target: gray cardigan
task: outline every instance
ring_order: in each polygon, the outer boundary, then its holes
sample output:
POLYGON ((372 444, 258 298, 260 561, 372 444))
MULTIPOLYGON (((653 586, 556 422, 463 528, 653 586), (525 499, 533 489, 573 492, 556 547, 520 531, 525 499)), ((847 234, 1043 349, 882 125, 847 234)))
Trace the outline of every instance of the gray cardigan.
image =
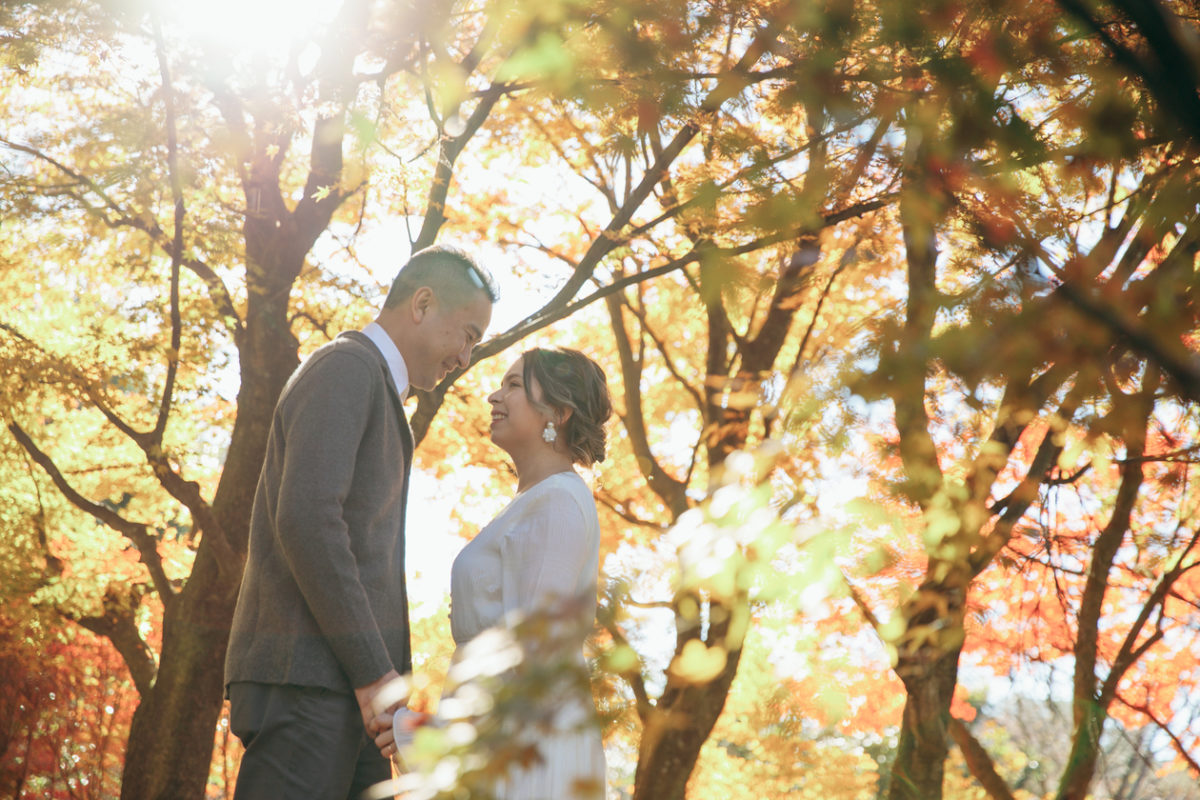
POLYGON ((344 692, 372 682, 394 667, 401 673, 412 671, 404 567, 405 504, 413 445, 412 434, 382 354, 364 334, 349 331, 313 353, 289 379, 276 406, 252 511, 248 558, 235 612, 225 666, 225 684, 242 681, 321 687, 344 692))

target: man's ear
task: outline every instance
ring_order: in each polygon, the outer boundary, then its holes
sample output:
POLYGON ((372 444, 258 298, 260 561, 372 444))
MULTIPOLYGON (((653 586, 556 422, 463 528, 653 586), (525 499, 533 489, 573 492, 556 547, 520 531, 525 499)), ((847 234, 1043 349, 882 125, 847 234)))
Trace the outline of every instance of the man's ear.
POLYGON ((434 308, 436 301, 433 291, 430 287, 423 286, 417 288, 410 300, 410 306, 413 322, 417 323, 421 322, 430 311, 434 308))

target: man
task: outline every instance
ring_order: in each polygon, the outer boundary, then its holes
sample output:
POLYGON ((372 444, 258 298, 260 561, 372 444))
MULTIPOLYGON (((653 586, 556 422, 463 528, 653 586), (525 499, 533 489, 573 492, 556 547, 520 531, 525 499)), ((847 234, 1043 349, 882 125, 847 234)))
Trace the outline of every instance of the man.
POLYGON ((232 730, 246 747, 234 797, 249 798, 355 798, 370 785, 390 778, 390 766, 364 728, 381 711, 397 704, 380 690, 411 667, 404 565, 404 513, 414 441, 401 405, 409 386, 431 389, 456 367, 465 367, 489 323, 497 293, 491 277, 462 252, 438 246, 415 253, 399 272, 376 320, 360 332, 348 332, 314 352, 290 378, 277 403, 252 511, 248 558, 235 612, 225 671, 232 730))

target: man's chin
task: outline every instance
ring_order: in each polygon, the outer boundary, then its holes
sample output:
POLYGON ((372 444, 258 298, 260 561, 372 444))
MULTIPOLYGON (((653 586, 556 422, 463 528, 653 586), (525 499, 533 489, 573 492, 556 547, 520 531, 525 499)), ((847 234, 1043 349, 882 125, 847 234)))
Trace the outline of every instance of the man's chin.
POLYGON ((444 372, 437 376, 423 377, 419 376, 415 378, 410 374, 410 378, 409 383, 412 388, 424 391, 431 391, 444 379, 448 372, 444 372))

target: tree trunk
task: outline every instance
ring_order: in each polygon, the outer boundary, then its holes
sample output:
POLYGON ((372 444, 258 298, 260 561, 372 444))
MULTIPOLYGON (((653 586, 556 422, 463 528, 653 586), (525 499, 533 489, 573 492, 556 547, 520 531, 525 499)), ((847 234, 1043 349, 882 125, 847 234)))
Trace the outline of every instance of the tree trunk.
POLYGON ((918 664, 921 655, 911 659, 901 658, 897 668, 907 691, 897 754, 892 772, 888 794, 889 800, 938 800, 942 797, 944 766, 949 747, 950 708, 957 679, 957 666, 961 647, 955 647, 935 657, 930 664, 918 664))
MULTIPOLYGON (((906 622, 895 669, 907 689, 899 743, 888 792, 889 800, 940 800, 949 739, 950 707, 957 678, 957 665, 963 639, 963 611, 970 578, 966 563, 969 531, 960 530, 950 538, 958 538, 964 546, 950 547, 948 539, 930 550, 925 582, 902 609, 906 622)), ((899 209, 906 255, 908 282, 905 323, 892 368, 891 389, 905 478, 904 491, 928 518, 932 502, 944 481, 925 403, 929 350, 937 307, 937 224, 944 214, 948 198, 931 180, 932 127, 927 98, 908 108, 903 180, 899 209)))
POLYGON ((214 733, 223 702, 223 664, 229 625, 237 593, 239 574, 214 561, 211 547, 198 552, 196 564, 187 586, 164 615, 162 657, 153 689, 145 695, 134 715, 126 755, 121 797, 125 800, 159 798, 202 798, 210 770, 214 733))
POLYGON ((1071 750, 1055 796, 1056 800, 1084 800, 1088 795, 1094 777, 1100 746, 1100 739, 1107 716, 1106 710, 1098 703, 1088 703, 1073 732, 1071 750))
POLYGON ((664 693, 647 719, 640 744, 633 800, 683 800, 688 782, 703 747, 723 709, 740 660, 741 652, 740 648, 727 653, 726 666, 718 676, 706 684, 680 686, 671 677, 664 693))
MULTIPOLYGON (((1101 736, 1115 688, 1125 670, 1133 663, 1132 659, 1118 659, 1109 667, 1107 676, 1100 678, 1100 621, 1104 613, 1104 601, 1117 555, 1132 525, 1133 513, 1144 481, 1143 456, 1146 452, 1147 432, 1160 382, 1157 368, 1148 366, 1141 393, 1135 396, 1119 399, 1114 405, 1128 421, 1123 437, 1127 456, 1120 467, 1121 481, 1112 515, 1092 547, 1086 583, 1080 600, 1076 644, 1073 707, 1074 730, 1070 755, 1059 784, 1056 800, 1082 800, 1087 797, 1094 777, 1101 744, 1101 736)), ((1136 629, 1129 634, 1137 639, 1136 629)))

